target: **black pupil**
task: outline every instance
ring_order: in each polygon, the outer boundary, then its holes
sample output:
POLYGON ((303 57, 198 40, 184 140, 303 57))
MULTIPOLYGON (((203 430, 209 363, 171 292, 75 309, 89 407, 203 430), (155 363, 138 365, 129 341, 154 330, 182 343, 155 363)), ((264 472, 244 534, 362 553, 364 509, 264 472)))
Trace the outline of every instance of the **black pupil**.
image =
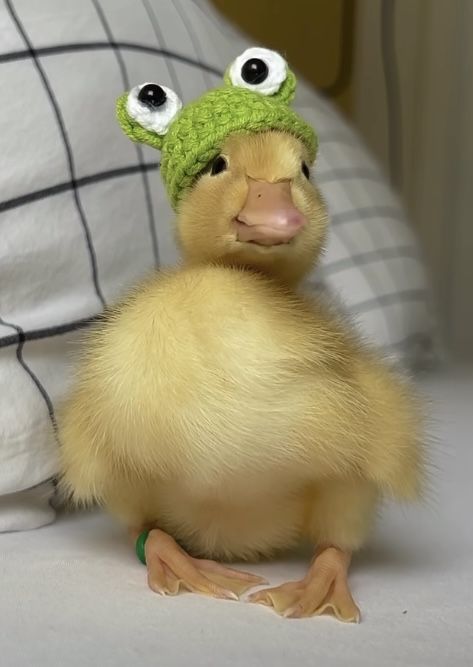
POLYGON ((242 67, 241 72, 242 77, 245 82, 255 85, 264 82, 268 75, 268 65, 262 60, 257 58, 253 58, 246 61, 242 67))
POLYGON ((166 101, 166 94, 162 87, 156 84, 148 84, 143 86, 139 92, 138 97, 139 101, 147 106, 152 109, 156 108, 163 105, 166 101))
POLYGON ((211 170, 211 175, 215 175, 222 172, 222 171, 226 170, 227 166, 227 162, 223 156, 217 156, 213 162, 212 161, 211 170))
POLYGON ((310 177, 310 172, 308 167, 306 163, 304 162, 302 162, 302 171, 304 175, 307 179, 310 177))

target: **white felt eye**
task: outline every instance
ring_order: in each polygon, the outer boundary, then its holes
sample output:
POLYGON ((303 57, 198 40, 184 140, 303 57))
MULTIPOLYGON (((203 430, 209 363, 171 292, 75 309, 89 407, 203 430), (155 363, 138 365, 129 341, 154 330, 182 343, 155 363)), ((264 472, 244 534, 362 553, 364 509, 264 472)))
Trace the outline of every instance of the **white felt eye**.
POLYGON ((254 47, 248 49, 237 58, 230 67, 229 74, 231 81, 233 85, 247 88, 261 93, 265 95, 271 95, 277 92, 287 77, 287 64, 280 54, 274 51, 264 48, 254 47))
POLYGON ((135 120, 144 128, 154 132, 159 135, 164 135, 182 106, 182 102, 175 92, 168 88, 154 83, 144 83, 133 88, 128 95, 126 107, 129 115, 135 120))

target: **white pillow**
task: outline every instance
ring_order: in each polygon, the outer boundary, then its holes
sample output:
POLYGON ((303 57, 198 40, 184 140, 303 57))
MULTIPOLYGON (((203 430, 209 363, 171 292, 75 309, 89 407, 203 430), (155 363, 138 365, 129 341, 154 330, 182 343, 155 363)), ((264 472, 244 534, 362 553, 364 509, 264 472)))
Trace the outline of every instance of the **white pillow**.
MULTIPOLYGON (((10 0, 0 6, 0 68, 3 96, 0 111, 0 159, 2 184, 0 202, 0 496, 8 496, 8 511, 0 513, 0 531, 37 525, 52 519, 42 490, 39 511, 25 512, 25 502, 36 494, 18 493, 54 477, 57 471, 54 410, 71 380, 71 352, 81 327, 154 266, 174 263, 177 255, 172 236, 171 213, 157 170, 159 155, 148 147, 137 147, 123 136, 114 118, 114 99, 124 90, 145 80, 156 80, 176 90, 185 102, 220 82, 222 69, 249 45, 205 3, 176 0, 95 0, 86 3, 75 0, 10 0)), ((328 102, 301 84, 297 106, 317 128, 321 146, 316 171, 332 215, 333 225, 322 272, 327 287, 340 293, 349 311, 357 314, 361 328, 377 345, 405 360, 417 355, 417 346, 431 347, 431 324, 424 271, 413 236, 403 214, 379 170, 352 131, 328 102)))

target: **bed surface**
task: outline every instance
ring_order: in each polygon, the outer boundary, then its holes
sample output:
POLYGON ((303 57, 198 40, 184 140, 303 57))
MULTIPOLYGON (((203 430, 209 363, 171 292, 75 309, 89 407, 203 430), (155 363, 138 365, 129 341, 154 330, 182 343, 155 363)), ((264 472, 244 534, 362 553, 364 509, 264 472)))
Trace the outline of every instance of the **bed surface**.
MULTIPOLYGON (((419 384, 431 400, 432 471, 430 496, 422 507, 397 509, 386 507, 370 546, 353 564, 351 582, 363 614, 362 625, 343 625, 330 618, 285 621, 261 606, 213 600, 191 595, 163 599, 147 590, 144 567, 136 560, 121 528, 100 514, 63 517, 55 524, 36 531, 0 535, 0 664, 5 667, 29 666, 42 667, 95 665, 120 667, 157 665, 165 667, 176 665, 208 666, 307 665, 363 667, 473 665, 473 446, 473 370, 464 369, 427 375, 419 384)), ((307 562, 301 558, 290 561, 253 566, 273 583, 302 576, 307 562)))

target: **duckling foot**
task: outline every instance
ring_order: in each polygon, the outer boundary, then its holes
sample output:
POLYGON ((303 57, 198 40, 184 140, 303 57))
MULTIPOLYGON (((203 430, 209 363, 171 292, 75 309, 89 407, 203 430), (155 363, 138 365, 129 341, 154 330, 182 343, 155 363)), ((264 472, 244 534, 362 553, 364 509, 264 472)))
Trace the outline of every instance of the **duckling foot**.
POLYGON ((347 575, 351 555, 332 546, 319 552, 314 559, 307 575, 302 581, 289 582, 277 587, 256 592, 250 596, 249 601, 273 607, 276 612, 287 618, 299 618, 327 614, 331 614, 343 622, 360 622, 360 612, 351 595, 348 584, 347 575))
POLYGON ((194 558, 188 555, 176 542, 171 536, 161 530, 155 529, 150 531, 145 546, 145 551, 148 573, 148 585, 154 591, 163 595, 175 595, 183 591, 188 591, 202 594, 217 598, 236 600, 250 588, 267 583, 263 578, 249 573, 236 570, 210 560, 194 558))

